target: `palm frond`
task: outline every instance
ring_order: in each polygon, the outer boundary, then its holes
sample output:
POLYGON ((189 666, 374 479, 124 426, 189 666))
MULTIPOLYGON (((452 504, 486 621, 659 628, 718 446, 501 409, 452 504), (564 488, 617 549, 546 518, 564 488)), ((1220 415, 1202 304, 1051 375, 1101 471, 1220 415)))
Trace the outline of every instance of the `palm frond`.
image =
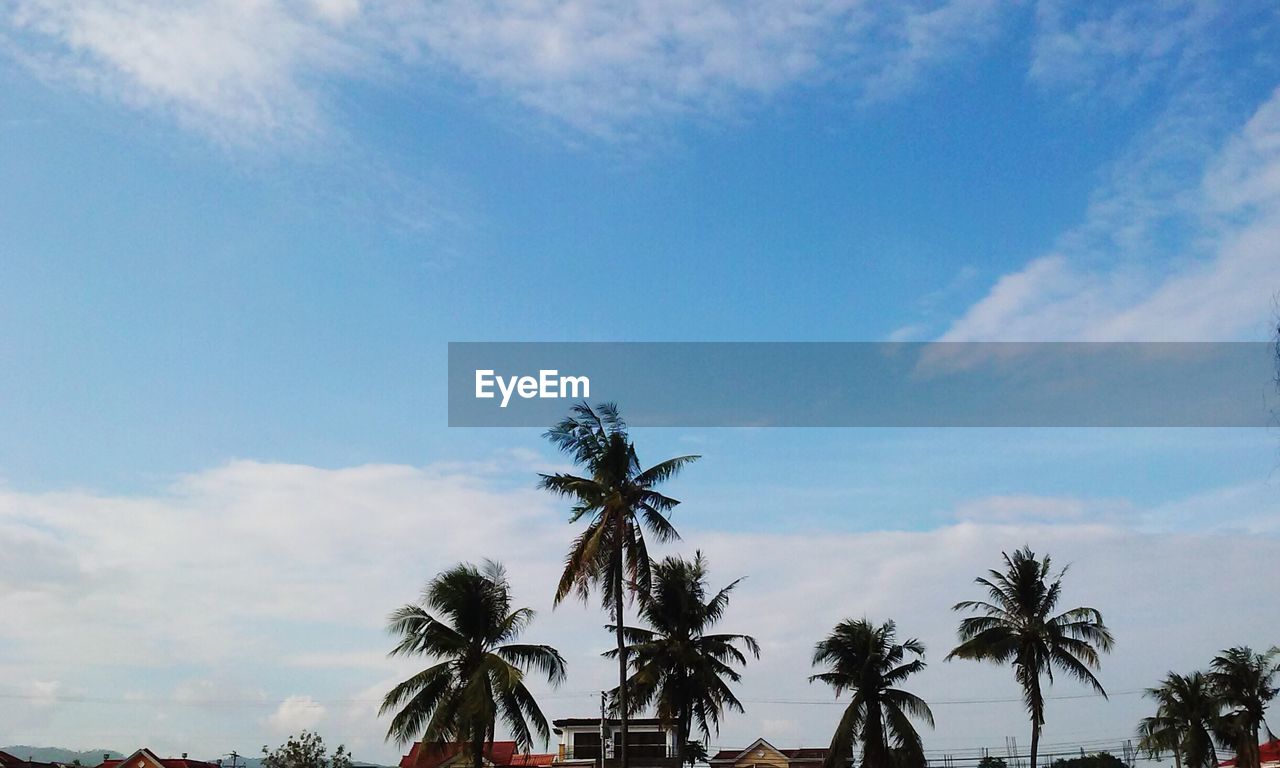
MULTIPOLYGON (((450 620, 449 624, 428 612, 424 606, 406 605, 392 614, 389 629, 402 638, 391 654, 433 657, 436 663, 392 688, 381 702, 380 714, 394 713, 387 735, 400 743, 418 739, 474 744, 493 740, 496 721, 500 712, 509 731, 526 747, 531 741, 525 719, 537 706, 521 699, 526 668, 543 675, 555 686, 565 678, 565 660, 550 646, 510 643, 527 628, 535 614, 528 608, 511 608, 510 586, 501 564, 487 560, 481 567, 464 563, 440 574, 424 588, 423 603, 450 620)), ((532 718, 534 730, 546 737, 545 718, 532 718)))

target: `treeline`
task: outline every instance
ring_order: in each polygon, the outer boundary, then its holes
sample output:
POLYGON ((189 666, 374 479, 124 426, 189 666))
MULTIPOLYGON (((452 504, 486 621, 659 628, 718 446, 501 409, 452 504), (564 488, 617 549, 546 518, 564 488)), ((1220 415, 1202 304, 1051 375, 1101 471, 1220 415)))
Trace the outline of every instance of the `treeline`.
MULTIPOLYGON (((738 580, 716 590, 709 584, 707 559, 698 551, 691 560, 673 555, 657 562, 648 555, 649 539, 663 544, 680 539, 669 515, 679 502, 659 489, 700 457, 686 454, 645 467, 616 406, 581 404, 544 435, 575 465, 575 471, 540 475, 537 485, 570 503, 569 522, 581 527, 569 547, 553 600, 598 598, 609 617, 619 680, 610 700, 619 724, 618 768, 628 768, 628 722, 632 713, 645 708, 674 726, 677 765, 706 760, 705 748, 691 736, 712 737, 726 713, 744 711, 733 690, 743 668, 761 652, 750 635, 716 632, 738 580), (641 626, 626 626, 623 609, 628 597, 636 601, 641 626)), ((556 649, 520 639, 535 617, 530 609, 516 606, 502 565, 490 562, 454 566, 427 583, 419 602, 401 607, 392 615, 389 629, 398 639, 392 655, 425 656, 434 663, 396 686, 385 696, 379 713, 392 716, 387 737, 401 743, 418 740, 456 744, 467 750, 474 768, 483 768, 484 745, 493 741, 499 722, 523 751, 550 739, 549 723, 524 681, 533 673, 558 686, 566 677, 566 661, 556 649)), ((1097 608, 1061 608, 1065 568, 1055 569, 1050 559, 1026 547, 1003 555, 1000 565, 974 580, 983 594, 953 606, 960 615, 957 644, 945 658, 1009 665, 1022 692, 1031 726, 1030 767, 1035 768, 1045 715, 1044 687, 1062 673, 1106 696, 1096 673, 1115 641, 1097 608)), ((918 725, 934 726, 929 704, 903 686, 925 667, 925 647, 917 638, 899 638, 896 622, 850 617, 814 645, 812 682, 824 683, 848 700, 831 739, 825 768, 846 768, 856 760, 864 768, 922 768, 927 764, 918 725)), ((1197 727, 1239 752, 1239 768, 1258 768, 1256 744, 1263 709, 1275 695, 1276 651, 1260 655, 1242 647, 1225 651, 1214 663, 1215 719, 1191 718, 1170 703, 1182 696, 1157 693, 1158 715, 1143 722, 1143 747, 1154 754, 1170 752, 1188 768, 1205 768, 1217 760, 1210 747, 1203 763, 1197 727)), ((1080 765, 1056 760, 1055 768, 1108 768, 1080 765)))

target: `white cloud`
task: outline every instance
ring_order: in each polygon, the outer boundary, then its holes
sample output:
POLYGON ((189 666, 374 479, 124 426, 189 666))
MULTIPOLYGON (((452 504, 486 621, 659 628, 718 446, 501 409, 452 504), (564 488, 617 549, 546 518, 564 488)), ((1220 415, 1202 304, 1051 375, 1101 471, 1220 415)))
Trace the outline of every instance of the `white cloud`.
MULTIPOLYGON (((415 669, 415 661, 386 660, 385 614, 415 597, 424 579, 458 561, 493 557, 507 562, 518 600, 540 611, 527 637, 559 646, 570 661, 570 679, 558 692, 538 686, 551 717, 588 712, 612 671, 598 655, 608 644, 598 609, 569 604, 552 611, 549 596, 571 533, 562 504, 528 488, 491 475, 488 468, 375 466, 328 470, 302 466, 239 462, 184 478, 160 493, 124 497, 78 492, 32 494, 0 489, 0 531, 41 531, 71 571, 84 575, 73 592, 50 578, 30 584, 21 574, 45 558, 37 548, 4 548, 12 567, 0 574, 0 614, 25 618, 0 625, 11 680, 62 680, 90 701, 51 700, 39 720, 23 714, 29 738, 62 743, 73 733, 86 745, 148 743, 158 749, 212 756, 226 751, 228 742, 265 743, 304 727, 321 727, 327 742, 348 744, 361 759, 392 760, 376 710, 382 692, 415 669)), ((826 741, 834 710, 828 703, 782 704, 778 700, 828 702, 830 693, 805 682, 813 642, 843 616, 895 617, 904 631, 929 644, 931 665, 914 686, 931 700, 1016 696, 1008 670, 940 662, 955 633, 951 603, 970 595, 971 579, 997 562, 999 551, 1029 543, 1073 564, 1067 600, 1096 604, 1115 626, 1121 643, 1103 676, 1115 692, 1144 687, 1169 668, 1191 668, 1228 643, 1273 644, 1280 628, 1273 614, 1254 610, 1280 575, 1270 532, 1280 518, 1271 487, 1224 489, 1151 510, 1122 502, 1007 495, 962 504, 956 514, 976 520, 928 531, 761 533, 696 528, 696 509, 682 515, 683 551, 707 551, 717 584, 746 575, 723 626, 759 637, 766 655, 749 668, 741 691, 748 713, 728 718, 718 744, 743 744, 758 735, 778 734, 794 745, 826 741), (1222 528, 1222 534, 1184 532, 1188 529, 1222 528)), ((1024 731, 1019 704, 938 708, 939 724, 930 746, 1000 746, 1004 735, 1024 731)), ((1053 702, 1050 732, 1125 737, 1145 706, 1138 697, 1120 696, 1113 701, 1053 702)), ((29 700, 0 698, 0 721, 29 711, 29 700)))
MULTIPOLYGON (((170 699, 175 703, 187 706, 194 706, 212 708, 226 706, 228 702, 265 701, 266 695, 261 689, 240 687, 231 684, 225 680, 200 678, 182 681, 174 687, 170 699)), ((139 695, 138 698, 146 698, 139 695)))
MULTIPOLYGON (((988 294, 965 312, 941 338, 948 341, 997 340, 1048 340, 1135 341, 1268 339, 1276 294, 1280 287, 1280 264, 1275 245, 1280 239, 1280 93, 1274 92, 1220 150, 1201 163, 1203 171, 1189 180, 1161 165, 1175 153, 1195 153, 1194 132, 1173 115, 1152 132, 1157 149, 1146 148, 1123 165, 1112 184, 1096 196, 1085 223, 1063 237, 1057 249, 998 279, 988 294), (1170 229, 1183 231, 1177 238, 1169 235, 1170 229)), ((1193 99, 1178 109, 1195 110, 1198 103, 1193 99)))
POLYGON ((353 42, 343 38, 333 26, 342 21, 341 3, 303 4, 270 0, 215 0, 177 4, 155 0, 18 0, 7 13, 10 51, 42 77, 71 82, 135 106, 168 108, 184 124, 223 141, 239 141, 244 133, 256 138, 295 139, 310 135, 319 129, 323 113, 314 82, 330 73, 355 69, 363 54, 353 42))
POLYGON ((894 329, 887 335, 886 340, 890 342, 900 343, 920 341, 926 339, 928 332, 928 326, 923 323, 911 323, 894 329))
POLYGON ((797 85, 838 79, 851 81, 853 93, 876 98, 908 88, 931 66, 988 42, 999 27, 1005 7, 993 0, 966 0, 881 4, 849 0, 650 1, 514 0, 361 3, 356 0, 200 0, 176 4, 155 0, 19 0, 0 20, 0 40, 14 57, 45 77, 71 81, 131 104, 167 108, 188 126, 228 141, 273 137, 293 139, 314 134, 326 121, 327 89, 353 77, 434 77, 451 72, 578 129, 597 134, 623 134, 652 119, 680 115, 715 115, 797 85))
POLYGON ((40 708, 50 708, 56 705, 59 697, 66 694, 62 682, 56 681, 34 681, 28 685, 28 689, 32 706, 40 708))
POLYGON ((1221 23, 1228 9, 1215 0, 1163 0, 1159 2, 1120 4, 1084 4, 1055 0, 1039 0, 1036 5, 1036 26, 1030 75, 1033 80, 1047 86, 1068 88, 1078 93, 1101 94, 1125 100, 1135 97, 1138 93, 1202 53, 1202 43, 1212 23, 1221 23))
POLYGON ((1144 514, 1144 526, 1153 530, 1177 530, 1198 529, 1238 535, 1267 536, 1280 534, 1280 489, 1271 483, 1212 489, 1163 505, 1144 514))
POLYGON ((311 730, 322 721, 326 712, 326 708, 308 696, 295 695, 285 699, 267 719, 267 723, 271 729, 281 734, 295 735, 304 730, 311 730))
POLYGON ((901 19, 890 27, 890 34, 899 41, 880 66, 868 76, 867 97, 874 98, 892 96, 909 86, 941 60, 976 51, 993 39, 998 32, 1008 6, 995 0, 956 0, 931 7, 905 7, 901 19))
MULTIPOLYGON (((179 4, 157 0, 16 0, 0 17, 0 46, 43 78, 68 81, 132 105, 166 109, 189 127, 224 141, 296 140, 322 132, 332 119, 332 89, 354 80, 461 79, 584 132, 599 135, 630 134, 661 118, 730 114, 792 88, 838 83, 852 99, 875 100, 899 95, 940 66, 979 54, 1023 13, 1023 6, 992 0, 918 0, 893 4, 863 0, 648 0, 444 0, 430 3, 345 0, 192 0, 179 4)), ((1193 69, 1214 26, 1230 15, 1221 3, 1185 0, 1102 9, 1042 0, 1035 7, 1028 77, 1036 83, 1089 94, 1112 94, 1127 99, 1176 72, 1193 69)))

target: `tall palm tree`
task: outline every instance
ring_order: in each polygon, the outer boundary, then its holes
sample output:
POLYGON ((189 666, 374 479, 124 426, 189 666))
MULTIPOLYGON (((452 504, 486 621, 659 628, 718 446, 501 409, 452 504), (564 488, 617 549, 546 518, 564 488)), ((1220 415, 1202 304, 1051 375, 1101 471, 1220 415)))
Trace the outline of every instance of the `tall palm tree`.
POLYGON ((1173 754, 1176 768, 1216 768, 1218 763, 1212 736, 1218 720, 1220 703, 1210 679, 1202 672, 1197 671, 1187 675, 1170 672, 1158 687, 1147 689, 1146 695, 1157 702, 1156 715, 1142 719, 1139 727, 1140 747, 1157 760, 1165 751, 1173 754))
POLYGON ((1005 571, 989 570, 989 577, 978 577, 974 582, 988 589, 989 601, 963 601, 954 606, 955 611, 970 611, 981 614, 962 619, 958 632, 960 644, 948 654, 947 659, 959 658, 1003 664, 1012 663, 1032 724, 1029 768, 1036 768, 1040 733, 1045 721, 1041 677, 1046 676, 1051 685, 1055 668, 1088 685, 1106 698, 1106 692, 1091 670, 1100 669, 1100 652, 1108 652, 1115 642, 1098 610, 1081 606, 1054 615, 1061 593, 1066 567, 1053 574, 1049 556, 1039 559, 1027 546, 1011 554, 1002 553, 1005 571))
POLYGON ((524 682, 527 672, 536 670, 556 686, 565 678, 565 661, 552 646, 514 643, 535 616, 530 608, 513 608, 509 585, 502 565, 487 560, 482 568, 465 563, 443 572, 425 586, 420 604, 405 604, 390 616, 389 632, 401 638, 389 655, 430 656, 436 663, 394 687, 384 698, 379 715, 396 711, 386 736, 402 744, 419 738, 426 742, 448 742, 469 749, 474 768, 482 768, 484 744, 492 742, 499 717, 521 749, 529 750, 535 733, 544 743, 550 738, 547 721, 524 682))
POLYGON ((897 687, 910 676, 924 669, 924 645, 915 638, 897 643, 895 622, 889 621, 877 626, 865 619, 846 620, 837 625, 831 634, 816 645, 812 664, 828 666, 828 671, 810 676, 810 682, 821 681, 833 687, 837 698, 846 691, 852 692, 852 700, 844 712, 832 740, 823 768, 846 768, 851 764, 855 744, 862 748, 861 768, 923 768, 925 761, 921 739, 910 718, 920 718, 933 727, 934 721, 930 708, 922 699, 897 687))
MULTIPOLYGON (((627 651, 634 672, 627 682, 631 701, 637 708, 654 705, 657 717, 676 724, 676 765, 683 765, 688 758, 689 738, 695 724, 706 739, 717 729, 724 709, 744 711, 729 685, 740 681, 740 673, 733 667, 747 664, 746 652, 759 659, 759 645, 750 635, 707 633, 722 618, 738 579, 708 598, 706 559, 699 550, 692 562, 674 556, 652 565, 652 588, 649 598, 640 603, 640 617, 649 628, 626 627, 627 651)), ((605 654, 611 658, 617 655, 616 649, 605 654)))
POLYGON ((667 516, 679 502, 654 489, 699 457, 681 455, 643 470, 625 424, 614 404, 606 403, 593 410, 586 402, 573 406, 570 415, 544 435, 572 459, 584 474, 541 474, 540 487, 573 500, 570 523, 588 518, 586 529, 573 541, 555 596, 556 605, 572 593, 587 601, 592 588, 597 588, 613 622, 618 664, 618 711, 620 723, 620 768, 627 768, 629 700, 626 685, 628 664, 624 631, 624 589, 647 596, 651 582, 650 561, 644 536, 645 528, 661 543, 680 538, 667 516))
POLYGON ((1222 717, 1218 733, 1220 742, 1236 751, 1238 768, 1259 768, 1260 761, 1259 742, 1260 730, 1267 726, 1264 717, 1267 706, 1277 695, 1276 678, 1280 671, 1280 648, 1274 647, 1264 653, 1255 652, 1246 645, 1224 650, 1211 661, 1209 678, 1217 691, 1223 706, 1231 710, 1222 717))

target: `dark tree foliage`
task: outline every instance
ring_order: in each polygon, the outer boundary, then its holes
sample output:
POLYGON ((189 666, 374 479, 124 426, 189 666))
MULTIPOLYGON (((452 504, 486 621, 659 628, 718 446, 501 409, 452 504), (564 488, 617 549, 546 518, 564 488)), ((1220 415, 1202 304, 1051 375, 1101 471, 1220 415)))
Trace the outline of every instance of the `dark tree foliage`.
MULTIPOLYGON (((747 663, 749 655, 759 659, 759 646, 751 636, 710 632, 726 611, 730 596, 740 579, 712 594, 707 584, 707 561, 699 550, 692 561, 674 555, 652 565, 652 590, 639 609, 646 627, 626 627, 627 650, 633 672, 627 683, 630 697, 637 708, 652 706, 657 717, 675 723, 677 751, 674 756, 679 763, 690 762, 686 751, 694 727, 706 738, 718 733, 720 720, 725 709, 740 712, 744 709, 729 686, 741 681, 738 669, 747 663)), ((616 649, 605 654, 615 657, 616 649)))
POLYGON ((703 741, 687 741, 684 747, 683 753, 684 757, 683 764, 691 766, 698 764, 704 764, 708 763, 710 757, 706 745, 703 741))
POLYGON ((877 626, 865 618, 860 620, 846 620, 837 625, 829 636, 816 645, 812 664, 827 670, 809 677, 811 682, 820 681, 832 687, 837 698, 846 693, 852 695, 832 738, 824 768, 842 768, 851 764, 855 749, 861 749, 861 768, 926 768, 922 741, 912 722, 913 717, 933 726, 933 716, 926 702, 900 687, 907 679, 925 668, 923 643, 914 638, 898 642, 895 623, 891 620, 877 626))
POLYGON ((1280 674, 1280 647, 1274 647, 1265 652, 1256 652, 1247 646, 1238 646, 1224 650, 1211 661, 1208 676, 1224 711, 1217 721, 1215 736, 1223 746, 1236 752, 1237 768, 1260 768, 1259 738, 1264 728, 1270 733, 1265 718, 1269 704, 1280 694, 1277 678, 1280 674))
POLYGON ((1140 748, 1150 756, 1157 759, 1168 753, 1174 757, 1175 768, 1213 768, 1218 762, 1213 743, 1213 734, 1217 726, 1222 705, 1219 694, 1211 678, 1202 672, 1198 671, 1186 675, 1169 672, 1158 687, 1147 689, 1146 695, 1156 701, 1156 714, 1143 719, 1139 725, 1140 748))
POLYGON ((1100 752, 1077 757, 1056 759, 1051 763, 1051 768, 1129 768, 1122 760, 1107 752, 1100 752))
POLYGON ((327 749, 320 734, 304 730, 297 736, 290 736, 288 740, 273 751, 264 745, 262 749, 263 757, 261 761, 263 768, 351 768, 352 764, 351 756, 346 750, 345 746, 339 745, 331 756, 327 753, 327 749))
POLYGON ((387 736, 402 744, 415 740, 456 744, 467 748, 473 768, 482 767, 484 744, 492 742, 500 721, 520 748, 528 750, 536 738, 545 744, 550 734, 549 724, 525 683, 526 677, 535 672, 556 686, 565 678, 565 661, 551 646, 522 643, 519 638, 535 617, 531 608, 515 608, 503 566, 487 560, 482 568, 464 563, 442 573, 425 586, 420 604, 407 604, 392 614, 389 630, 399 638, 393 656, 426 657, 434 663, 393 688, 384 698, 379 714, 394 714, 387 736))

